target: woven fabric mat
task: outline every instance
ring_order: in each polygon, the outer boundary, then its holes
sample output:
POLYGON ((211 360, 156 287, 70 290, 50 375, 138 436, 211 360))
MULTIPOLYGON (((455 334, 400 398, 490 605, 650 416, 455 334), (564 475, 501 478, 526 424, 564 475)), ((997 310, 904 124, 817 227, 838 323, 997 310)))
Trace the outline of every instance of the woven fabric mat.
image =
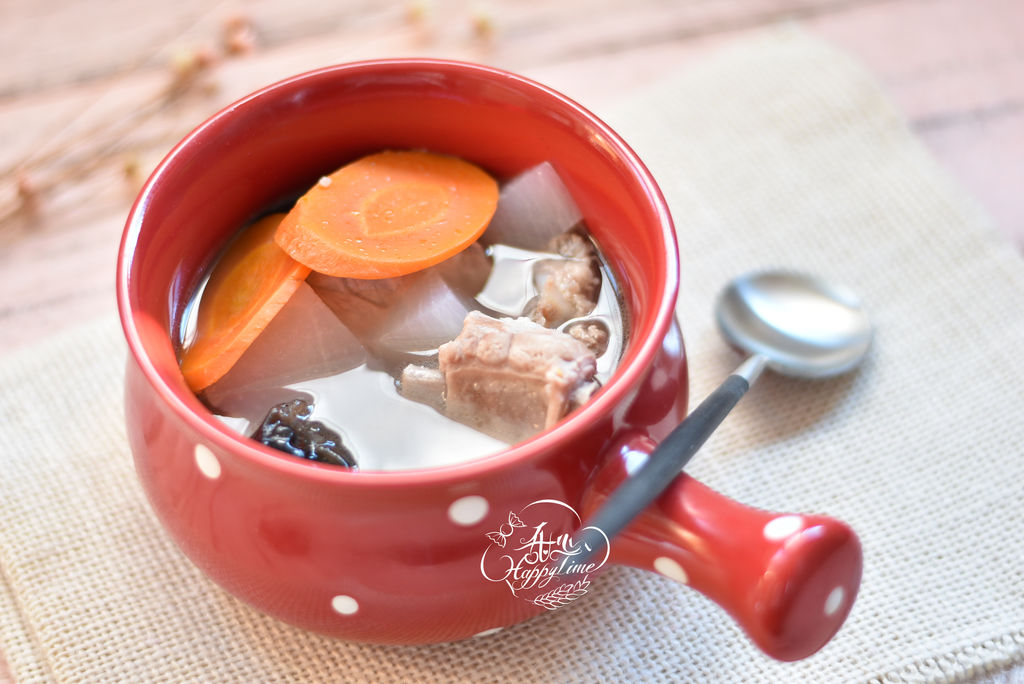
POLYGON ((682 247, 682 290, 678 307, 690 356, 693 398, 703 397, 740 359, 717 338, 710 311, 714 295, 729 277, 751 268, 782 266, 826 274, 859 290, 877 323, 876 344, 862 369, 836 381, 800 382, 766 374, 693 462, 691 472, 722 492, 762 508, 830 513, 851 523, 863 539, 866 566, 860 596, 844 628, 820 653, 800 663, 782 664, 763 657, 717 607, 690 589, 648 572, 613 568, 584 600, 490 637, 430 647, 383 647, 331 641, 279 623, 238 602, 207 580, 179 553, 153 517, 134 476, 124 433, 121 383, 125 350, 114 317, 98 321, 0 362, 3 445, 0 479, 0 642, 17 680, 74 682, 497 681, 905 681, 973 679, 1024 662, 1024 353, 1024 261, 932 162, 866 74, 844 56, 799 34, 782 33, 739 45, 603 115, 650 165, 672 206, 682 247))

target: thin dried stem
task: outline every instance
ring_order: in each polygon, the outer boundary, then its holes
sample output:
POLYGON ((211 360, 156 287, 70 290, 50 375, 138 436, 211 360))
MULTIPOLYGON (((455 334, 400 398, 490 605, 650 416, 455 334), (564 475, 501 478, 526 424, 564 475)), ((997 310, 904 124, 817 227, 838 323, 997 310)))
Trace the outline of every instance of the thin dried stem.
MULTIPOLYGON (((202 75, 208 72, 216 60, 212 52, 201 49, 175 55, 170 83, 121 117, 109 117, 68 137, 68 133, 92 108, 83 108, 47 131, 30 153, 0 171, 0 181, 13 183, 16 190, 11 199, 0 203, 0 227, 16 216, 37 206, 41 197, 62 184, 82 179, 116 158, 129 153, 131 135, 159 113, 164 112, 202 83, 202 75)), ((180 37, 222 8, 225 3, 221 1, 208 11, 194 16, 176 32, 180 37)), ((150 61, 163 49, 164 43, 129 64, 128 69, 137 68, 150 61)), ((94 101, 100 101, 109 88, 101 93, 94 101)))

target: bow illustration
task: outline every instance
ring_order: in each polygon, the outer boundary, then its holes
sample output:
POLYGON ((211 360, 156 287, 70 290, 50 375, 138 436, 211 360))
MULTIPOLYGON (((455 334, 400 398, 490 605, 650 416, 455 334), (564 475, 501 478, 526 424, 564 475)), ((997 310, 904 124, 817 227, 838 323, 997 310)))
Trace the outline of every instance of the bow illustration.
POLYGON ((506 539, 511 535, 515 528, 520 528, 525 527, 525 523, 514 513, 510 511, 508 522, 501 525, 497 531, 486 533, 486 536, 494 543, 503 548, 506 546, 506 539))

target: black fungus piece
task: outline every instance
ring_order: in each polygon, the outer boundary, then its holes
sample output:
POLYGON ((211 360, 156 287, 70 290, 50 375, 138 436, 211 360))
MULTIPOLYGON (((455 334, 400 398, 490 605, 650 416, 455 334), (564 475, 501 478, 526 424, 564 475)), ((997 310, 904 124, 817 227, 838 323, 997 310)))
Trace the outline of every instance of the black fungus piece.
POLYGON ((298 398, 273 406, 252 438, 270 447, 297 457, 349 468, 356 469, 357 462, 354 456, 343 444, 340 436, 322 423, 311 419, 313 407, 310 403, 298 398))

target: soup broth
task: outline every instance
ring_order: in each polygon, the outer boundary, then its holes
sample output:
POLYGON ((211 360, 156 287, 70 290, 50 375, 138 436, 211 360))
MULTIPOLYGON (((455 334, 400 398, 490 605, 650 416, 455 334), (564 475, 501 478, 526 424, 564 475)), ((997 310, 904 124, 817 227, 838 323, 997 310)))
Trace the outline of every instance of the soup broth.
MULTIPOLYGON (((217 417, 236 431, 293 455, 365 471, 426 468, 466 462, 497 451, 550 427, 587 401, 614 372, 628 336, 628 322, 614 277, 552 166, 544 163, 503 184, 494 216, 480 239, 447 260, 398 277, 366 279, 310 273, 229 370, 197 395, 217 417)), ((179 343, 183 354, 193 342, 207 278, 193 296, 183 317, 179 343)))

